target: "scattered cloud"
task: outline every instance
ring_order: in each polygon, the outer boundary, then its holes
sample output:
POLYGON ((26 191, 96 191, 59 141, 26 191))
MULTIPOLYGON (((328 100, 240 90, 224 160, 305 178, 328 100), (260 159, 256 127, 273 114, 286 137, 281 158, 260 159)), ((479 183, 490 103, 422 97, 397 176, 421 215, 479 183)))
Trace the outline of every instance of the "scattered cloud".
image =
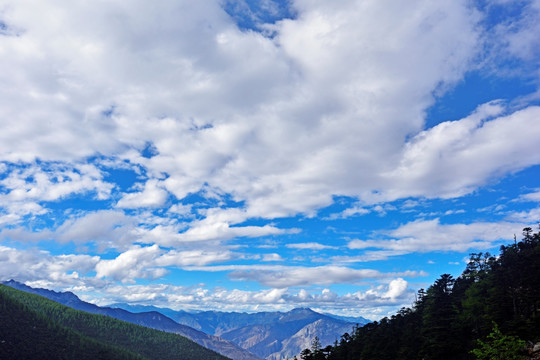
POLYGON ((34 282, 38 279, 42 285, 51 287, 80 285, 85 282, 83 276, 92 272, 100 258, 96 256, 84 255, 80 254, 76 255, 53 255, 48 252, 34 248, 27 250, 21 250, 0 245, 0 279, 5 280, 14 279, 24 282, 34 282))
POLYGON ((168 195, 167 191, 161 186, 159 181, 155 179, 152 179, 147 181, 143 189, 139 192, 123 194, 125 195, 119 200, 116 206, 120 208, 130 208, 153 207, 159 207, 163 205, 167 199, 168 195))
POLYGON ((372 312, 405 303, 411 291, 408 277, 425 276, 423 270, 405 270, 415 261, 406 255, 422 252, 462 252, 493 247, 539 219, 537 179, 538 167, 540 51, 538 45, 540 6, 537 1, 520 1, 514 12, 497 11, 513 4, 500 0, 481 8, 468 1, 320 1, 268 2, 246 7, 247 2, 169 0, 98 3, 6 0, 0 15, 0 120, 0 257, 0 274, 37 284, 103 289, 103 296, 137 302, 148 301, 225 309, 253 309, 258 305, 280 308, 308 302, 349 309, 375 307, 372 312), (487 184, 492 188, 519 187, 521 196, 501 202, 483 194, 487 184), (223 283, 209 290, 194 270, 215 275, 223 283), (311 257, 295 256, 301 249, 329 253, 322 263, 311 257), (381 262, 397 256, 405 260, 401 269, 381 262), (233 289, 230 279, 245 281, 246 289, 233 289), (492 86, 479 92, 471 78, 492 86), (436 108, 453 108, 452 116, 437 114, 436 108), (363 264, 377 261, 377 270, 362 268, 363 264), (346 285, 347 291, 337 293, 334 284, 346 285), (142 283, 172 280, 176 285, 142 283))
POLYGON ((419 252, 442 251, 455 251, 464 252, 470 249, 486 249, 492 247, 499 241, 512 239, 516 228, 520 229, 524 227, 523 223, 504 222, 496 223, 447 224, 441 224, 439 218, 431 220, 418 220, 405 224, 394 230, 388 232, 388 235, 394 239, 388 240, 351 240, 347 246, 351 249, 381 249, 399 251, 404 253, 419 252))
POLYGON ((365 280, 372 279, 381 279, 396 276, 407 276, 411 277, 420 276, 426 276, 424 272, 408 271, 397 273, 382 273, 376 270, 370 269, 357 269, 328 265, 330 266, 310 267, 291 267, 293 266, 278 268, 251 268, 239 269, 231 272, 229 276, 233 279, 239 281, 254 281, 264 286, 276 288, 281 288, 310 285, 311 284, 324 285, 350 283, 358 283, 365 280))
POLYGON ((328 245, 326 245, 314 242, 310 242, 308 243, 294 243, 286 244, 285 247, 293 249, 308 250, 318 250, 333 249, 337 249, 337 247, 328 245))
POLYGON ((521 195, 520 196, 518 200, 523 201, 540 202, 540 189, 535 189, 538 191, 536 191, 521 195))

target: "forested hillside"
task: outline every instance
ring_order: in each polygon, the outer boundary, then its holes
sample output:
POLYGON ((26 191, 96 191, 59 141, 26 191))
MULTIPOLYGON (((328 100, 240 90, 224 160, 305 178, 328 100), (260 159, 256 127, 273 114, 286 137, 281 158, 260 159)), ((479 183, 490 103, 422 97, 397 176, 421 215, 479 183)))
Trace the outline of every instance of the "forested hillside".
POLYGON ((519 359, 527 353, 522 350, 526 342, 540 342, 540 232, 536 233, 530 228, 524 228, 522 241, 500 248, 500 255, 494 256, 488 253, 470 254, 470 260, 464 272, 456 280, 450 274, 443 274, 427 290, 421 289, 412 308, 403 308, 393 316, 355 329, 352 334, 344 334, 335 345, 322 349, 316 344, 302 352, 301 358, 307 360, 370 360, 421 359, 430 360, 487 359, 519 359))
POLYGON ((0 359, 7 359, 128 359, 168 359, 221 360, 226 358, 181 336, 132 324, 106 316, 87 313, 73 309, 37 295, 27 293, 4 285, 0 285, 0 359))
POLYGON ((21 302, 8 295, 0 284, 0 359, 75 359, 83 360, 106 359, 141 359, 143 358, 120 348, 109 346, 57 324, 43 315, 31 310, 21 302))

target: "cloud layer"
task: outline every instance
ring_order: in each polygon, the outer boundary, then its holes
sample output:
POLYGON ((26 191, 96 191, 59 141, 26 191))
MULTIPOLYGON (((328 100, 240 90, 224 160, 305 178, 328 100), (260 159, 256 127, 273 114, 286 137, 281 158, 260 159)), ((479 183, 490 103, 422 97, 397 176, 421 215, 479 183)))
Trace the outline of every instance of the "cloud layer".
POLYGON ((471 199, 495 183, 538 166, 540 52, 537 40, 540 9, 536 1, 521 1, 515 17, 499 18, 511 4, 501 2, 399 0, 267 2, 273 16, 217 1, 164 0, 154 4, 141 0, 92 4, 57 0, 5 0, 0 6, 0 172, 0 249, 3 255, 0 277, 102 291, 103 296, 120 296, 122 286, 130 290, 124 300, 157 299, 162 280, 178 284, 180 276, 201 276, 200 290, 182 290, 164 300, 193 305, 201 301, 213 306, 336 302, 336 307, 407 303, 411 281, 428 273, 411 263, 391 270, 361 264, 425 252, 460 252, 492 248, 538 218, 538 184, 527 183, 481 206, 499 211, 496 218, 485 218, 471 199), (429 118, 430 110, 462 85, 472 99, 456 118, 429 118), (472 74, 487 83, 523 82, 520 92, 509 98, 486 98, 489 89, 466 88, 472 74), (452 208, 433 209, 438 201, 454 202, 452 208), (333 286, 348 286, 361 290, 334 291, 333 286), (250 289, 240 291, 238 283, 252 284, 250 289), (369 223, 353 224, 362 217, 369 217, 369 223), (458 201, 469 202, 466 210, 459 208, 458 201), (214 281, 208 274, 227 274, 214 281), (36 264, 24 270, 20 264, 36 264))

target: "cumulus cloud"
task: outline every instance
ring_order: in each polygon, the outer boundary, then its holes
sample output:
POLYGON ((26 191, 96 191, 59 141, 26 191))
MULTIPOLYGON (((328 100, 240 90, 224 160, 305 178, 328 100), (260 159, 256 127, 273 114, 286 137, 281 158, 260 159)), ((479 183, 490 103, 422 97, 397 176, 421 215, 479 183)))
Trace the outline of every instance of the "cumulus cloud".
POLYGON ((119 255, 117 258, 110 260, 100 260, 96 265, 96 277, 101 278, 108 277, 126 283, 135 283, 135 279, 154 279, 163 276, 167 273, 167 269, 154 267, 155 258, 162 252, 157 245, 147 247, 135 246, 119 255))
MULTIPOLYGON (((272 218, 298 214, 313 215, 318 208, 331 204, 333 195, 351 195, 369 201, 373 189, 387 199, 411 196, 450 197, 467 193, 497 173, 507 173, 540 162, 531 152, 527 141, 515 141, 500 134, 533 126, 538 110, 532 107, 485 123, 486 106, 467 119, 446 123, 422 133, 425 110, 433 101, 433 91, 460 80, 474 58, 481 40, 478 24, 480 17, 463 1, 432 3, 422 0, 404 5, 394 0, 375 2, 343 2, 330 7, 322 3, 294 2, 299 16, 275 24, 276 37, 270 39, 257 32, 240 32, 218 2, 197 3, 165 1, 154 7, 140 1, 130 7, 108 4, 90 8, 82 4, 57 5, 34 2, 12 4, 4 14, 5 22, 23 30, 20 37, 1 37, 11 55, 3 59, 2 67, 14 70, 5 74, 4 101, 0 110, 3 118, 14 118, 13 125, 2 133, 0 153, 8 161, 31 160, 38 156, 54 160, 77 160, 97 153, 127 159, 142 166, 156 176, 167 175, 164 181, 148 180, 141 192, 125 193, 116 206, 123 208, 163 206, 168 192, 180 199, 209 185, 246 202, 247 216, 272 218), (143 150, 149 142, 156 149, 152 157, 143 157, 143 150), (449 171, 460 173, 449 181, 444 175, 449 171), (31 70, 25 78, 8 75, 31 70), (55 15, 35 17, 36 10, 55 15), (159 23, 149 20, 159 15, 159 23), (411 134, 419 134, 408 143, 411 134)), ((347 209, 343 216, 365 213, 365 209, 347 209)), ((185 233, 185 238, 207 236, 194 229, 195 234, 185 233)), ((532 140, 539 135, 532 131, 526 133, 532 140)))
POLYGON ((82 277, 93 271, 95 266, 99 262, 99 257, 86 255, 52 255, 48 252, 35 249, 21 250, 4 246, 0 246, 0 277, 3 281, 13 279, 19 281, 36 283, 37 280, 43 286, 55 287, 62 286, 66 287, 83 284, 86 280, 82 277))
MULTIPOLYGON (((329 7, 323 4, 296 4, 300 17, 275 24, 278 35, 273 40, 255 32, 240 32, 216 1, 203 4, 167 1, 151 7, 141 1, 129 7, 110 4, 90 8, 81 4, 58 5, 33 2, 12 5, 5 14, 6 22, 24 30, 19 38, 2 37, 11 55, 1 65, 14 70, 34 69, 26 78, 6 77, 4 92, 11 101, 5 101, 0 111, 19 125, 3 130, 0 153, 10 160, 31 160, 37 154, 46 159, 76 159, 98 153, 126 157, 145 166, 151 173, 168 175, 162 186, 180 199, 208 184, 247 201, 251 216, 273 217, 310 212, 331 202, 333 193, 357 195, 377 183, 376 177, 387 165, 369 159, 384 157, 392 160, 406 136, 422 128, 423 110, 432 102, 431 92, 442 83, 459 81, 476 49, 475 15, 460 1, 435 5, 420 0, 394 11, 386 11, 400 5, 392 0, 376 3, 351 2, 329 7), (130 149, 141 149, 149 142, 155 145, 156 156, 146 158, 130 149), (34 17, 37 10, 56 15, 34 17), (158 34, 160 41, 152 41, 150 34, 158 34), (160 16, 159 26, 149 19, 160 16), (29 143, 12 139, 33 139, 29 143), (44 126, 43 115, 51 125, 44 126), (374 156, 361 156, 368 150, 374 156), (365 169, 361 173, 350 169, 365 169)), ((149 199, 144 193, 128 194, 117 206, 133 207, 135 200, 149 199)))
POLYGON ((89 212, 80 217, 74 217, 67 220, 55 230, 54 235, 56 239, 61 242, 72 242, 80 244, 91 243, 96 243, 101 247, 122 248, 137 240, 136 224, 135 219, 128 217, 122 211, 108 210, 101 210, 94 212, 89 212))
POLYGON ((421 132, 406 145, 400 165, 385 176, 389 179, 399 180, 402 184, 388 191, 386 195, 391 199, 407 196, 456 197, 469 193, 495 175, 502 175, 519 170, 540 162, 540 155, 531 149, 531 145, 540 134, 540 129, 536 124, 536 120, 540 114, 540 108, 534 106, 506 115, 501 116, 504 109, 499 101, 481 105, 470 117, 455 121, 442 123, 428 130, 421 132))
MULTIPOLYGON (((518 134, 537 139, 534 122, 539 110, 533 107, 490 121, 482 121, 489 111, 483 106, 475 115, 422 132, 426 108, 434 102, 433 93, 460 80, 481 48, 480 17, 465 1, 432 2, 416 0, 406 6, 395 0, 372 2, 341 2, 330 7, 322 2, 294 2, 298 16, 275 23, 276 36, 270 39, 258 32, 241 32, 216 0, 197 5, 187 1, 164 1, 153 7, 141 0, 128 7, 115 3, 92 7, 82 4, 13 3, 3 14, 6 24, 22 30, 17 37, 1 36, 10 57, 2 57, 4 89, 0 116, 14 120, 1 134, 0 160, 31 161, 36 158, 71 161, 98 154, 126 159, 143 166, 150 174, 167 177, 163 182, 149 180, 141 192, 127 193, 116 205, 125 208, 163 206, 168 191, 181 199, 208 186, 245 201, 248 216, 271 218, 299 214, 313 215, 318 208, 331 204, 333 195, 350 195, 369 201, 374 189, 385 199, 413 196, 448 197, 466 194, 494 175, 515 171, 540 162, 523 136, 502 136, 529 127, 532 131, 518 134), (153 157, 142 156, 148 143, 154 145, 153 157), (460 173, 451 181, 444 175, 450 171, 460 173), (35 16, 40 12, 53 16, 35 16)), ((346 211, 344 217, 365 212, 360 208, 346 211)), ((522 25, 523 33, 533 33, 530 26, 522 25)))
POLYGON ((138 192, 124 194, 124 195, 118 202, 116 206, 120 208, 130 208, 153 207, 159 207, 163 205, 167 199, 168 194, 166 190, 161 186, 159 181, 155 179, 151 179, 146 182, 142 191, 138 192))

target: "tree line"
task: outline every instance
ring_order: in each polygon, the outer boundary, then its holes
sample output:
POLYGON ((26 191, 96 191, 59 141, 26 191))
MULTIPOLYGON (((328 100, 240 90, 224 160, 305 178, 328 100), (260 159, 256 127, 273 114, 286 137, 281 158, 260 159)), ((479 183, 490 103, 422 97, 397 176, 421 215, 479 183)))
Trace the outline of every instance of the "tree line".
POLYGON ((493 359, 520 359, 524 353, 525 341, 532 342, 540 341, 540 232, 534 233, 532 228, 528 227, 523 230, 523 239, 502 247, 498 256, 480 252, 471 254, 466 268, 459 277, 455 278, 449 274, 442 274, 428 289, 420 289, 412 308, 403 308, 394 315, 355 329, 351 334, 346 333, 332 346, 321 348, 318 343, 300 354, 301 360, 364 360, 373 359, 388 360, 403 359, 444 360, 493 359))

